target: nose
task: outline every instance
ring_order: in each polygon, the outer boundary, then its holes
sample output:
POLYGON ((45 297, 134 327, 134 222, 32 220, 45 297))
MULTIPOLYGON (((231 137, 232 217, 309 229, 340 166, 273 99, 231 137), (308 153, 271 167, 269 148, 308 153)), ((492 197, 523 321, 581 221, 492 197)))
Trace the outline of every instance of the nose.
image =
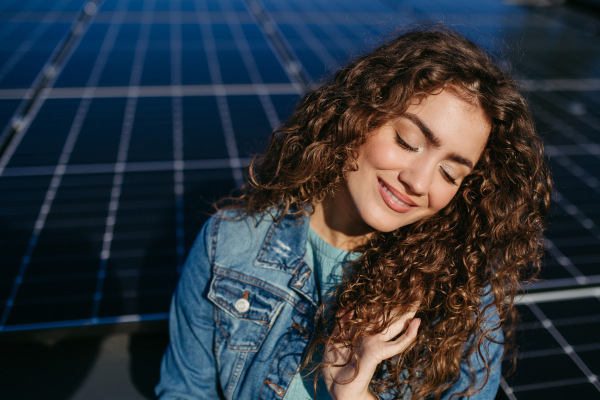
POLYGON ((423 196, 427 195, 433 180, 436 167, 434 162, 429 161, 417 162, 412 163, 408 168, 403 169, 399 172, 398 177, 400 183, 404 185, 407 193, 416 196, 423 196))

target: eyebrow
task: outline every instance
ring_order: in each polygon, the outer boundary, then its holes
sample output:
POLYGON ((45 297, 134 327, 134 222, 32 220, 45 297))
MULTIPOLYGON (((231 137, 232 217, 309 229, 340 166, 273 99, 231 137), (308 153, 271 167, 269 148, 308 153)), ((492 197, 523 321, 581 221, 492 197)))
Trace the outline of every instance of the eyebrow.
MULTIPOLYGON (((425 137, 428 142, 437 148, 441 147, 441 143, 439 139, 423 121, 416 115, 407 113, 404 116, 415 124, 421 131, 425 137)), ((469 160, 455 153, 449 154, 449 159, 459 164, 466 166, 472 170, 473 168, 473 163, 469 160)))
POLYGON ((473 169, 473 163, 469 160, 455 153, 451 153, 449 157, 451 160, 459 164, 461 164, 467 167, 472 171, 473 169))
POLYGON ((440 141, 423 121, 417 116, 413 114, 405 114, 405 117, 412 121, 422 132, 428 142, 437 148, 439 148, 441 145, 440 141))

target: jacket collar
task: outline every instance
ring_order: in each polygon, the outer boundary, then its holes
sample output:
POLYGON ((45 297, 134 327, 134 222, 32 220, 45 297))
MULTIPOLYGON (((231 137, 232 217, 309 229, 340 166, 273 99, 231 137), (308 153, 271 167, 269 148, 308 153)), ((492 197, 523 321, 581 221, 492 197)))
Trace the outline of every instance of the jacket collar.
POLYGON ((310 218, 309 216, 299 216, 286 214, 280 221, 273 223, 267 235, 257 258, 254 263, 255 266, 283 271, 293 275, 288 285, 292 289, 300 293, 306 297, 315 305, 317 305, 317 292, 315 281, 311 270, 304 261, 306 250, 306 243, 310 218))

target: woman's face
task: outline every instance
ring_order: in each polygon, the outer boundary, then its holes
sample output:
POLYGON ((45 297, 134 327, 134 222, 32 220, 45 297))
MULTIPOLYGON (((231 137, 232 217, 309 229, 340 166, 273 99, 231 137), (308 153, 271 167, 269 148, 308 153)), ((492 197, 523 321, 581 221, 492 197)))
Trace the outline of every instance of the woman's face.
POLYGON ((447 205, 455 194, 464 178, 471 173, 481 154, 490 133, 490 123, 481 107, 468 102, 449 91, 444 90, 438 94, 428 96, 419 103, 411 105, 404 116, 388 123, 373 132, 365 144, 360 148, 357 160, 358 170, 346 173, 347 186, 336 196, 342 203, 340 208, 353 215, 347 215, 356 223, 364 224, 366 229, 388 232, 432 215, 447 205))

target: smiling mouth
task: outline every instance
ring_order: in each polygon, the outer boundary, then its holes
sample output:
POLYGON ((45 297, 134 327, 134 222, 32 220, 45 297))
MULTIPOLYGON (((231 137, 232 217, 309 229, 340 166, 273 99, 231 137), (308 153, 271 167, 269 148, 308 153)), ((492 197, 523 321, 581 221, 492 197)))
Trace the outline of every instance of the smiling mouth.
POLYGON ((391 207, 394 209, 399 212, 405 212, 412 208, 416 205, 407 203, 399 199, 393 193, 381 179, 378 179, 378 182, 381 188, 389 197, 394 203, 401 207, 401 209, 396 209, 396 207, 391 207))

